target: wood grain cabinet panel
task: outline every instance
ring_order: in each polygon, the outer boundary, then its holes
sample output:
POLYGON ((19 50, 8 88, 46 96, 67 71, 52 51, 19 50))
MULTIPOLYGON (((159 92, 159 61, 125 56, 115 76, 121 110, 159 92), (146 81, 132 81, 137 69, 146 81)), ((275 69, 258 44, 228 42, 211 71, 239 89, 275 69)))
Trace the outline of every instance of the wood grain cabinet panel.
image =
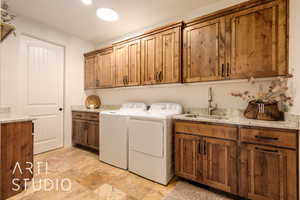
POLYGON ((140 40, 135 40, 137 41, 133 41, 118 45, 114 46, 115 56, 116 80, 116 86, 120 87, 125 86, 136 86, 140 85, 141 79, 140 80, 141 74, 140 76, 141 64, 141 51, 140 53, 141 44, 140 40))
POLYGON ((197 158, 199 150, 198 145, 199 147, 199 139, 201 139, 197 136, 188 135, 184 134, 176 134, 175 137, 175 170, 176 174, 182 177, 189 178, 187 179, 197 180, 197 166, 198 168, 197 162, 197 158))
POLYGON ((128 45, 126 44, 122 45, 121 45, 114 47, 115 59, 115 70, 116 68, 115 77, 115 83, 117 87, 120 87, 125 86, 125 76, 127 75, 128 63, 128 45))
POLYGON ((15 195, 21 192, 25 189, 25 179, 29 179, 26 181, 30 181, 33 177, 33 175, 28 168, 33 167, 33 137, 32 133, 33 127, 33 122, 19 122, 17 123, 0 124, 1 131, 1 157, 0 155, 1 160, 0 164, 1 168, 0 173, 0 187, 1 191, 0 195, 0 199, 6 199, 15 195), (13 180, 15 184, 20 185, 20 189, 16 191, 12 190, 18 188, 13 184, 13 180), (16 166, 17 162, 18 163, 22 172, 16 166))
POLYGON ((96 56, 94 55, 89 56, 85 57, 85 61, 84 74, 85 72, 84 81, 84 85, 85 89, 92 89, 96 88, 96 79, 95 74, 96 56))
POLYGON ((233 194, 237 194, 237 185, 238 181, 237 176, 237 146, 236 142, 217 139, 209 138, 205 138, 203 142, 203 155, 204 153, 203 160, 203 183, 210 186, 223 191, 229 192, 233 194))
POLYGON ((241 148, 240 159, 240 196, 251 199, 258 200, 296 200, 297 198, 297 167, 297 156, 296 151, 286 149, 269 147, 268 146, 247 144, 243 144, 241 148))
POLYGON ((184 82, 190 82, 207 81, 220 80, 225 74, 225 18, 220 18, 188 26, 184 29, 183 50, 183 60, 184 82))
POLYGON ((96 64, 95 69, 96 83, 96 87, 99 88, 110 88, 114 87, 115 83, 115 73, 114 56, 113 49, 111 48, 104 50, 96 55, 96 64))
POLYGON ((161 52, 162 56, 162 70, 159 75, 158 73, 158 80, 163 83, 176 83, 181 82, 181 27, 177 27, 179 28, 170 29, 172 30, 162 32, 160 35, 162 43, 162 48, 161 52))
POLYGON ((287 75, 287 62, 286 64, 287 57, 286 50, 287 48, 285 44, 286 40, 286 30, 281 23, 285 15, 279 12, 279 1, 273 1, 273 2, 235 13, 227 17, 228 28, 227 29, 227 64, 228 76, 232 79, 248 78, 252 76, 255 77, 270 77, 280 75, 287 75))
POLYGON ((99 149, 99 124, 98 122, 94 122, 90 121, 88 122, 87 123, 87 145, 92 147, 96 149, 99 149))
POLYGON ((141 57, 142 65, 142 75, 141 73, 142 79, 142 84, 144 85, 148 85, 155 84, 158 80, 159 82, 158 76, 159 74, 162 70, 161 58, 160 53, 162 53, 161 40, 161 38, 157 36, 159 35, 155 35, 153 36, 149 36, 142 39, 142 52, 141 57))

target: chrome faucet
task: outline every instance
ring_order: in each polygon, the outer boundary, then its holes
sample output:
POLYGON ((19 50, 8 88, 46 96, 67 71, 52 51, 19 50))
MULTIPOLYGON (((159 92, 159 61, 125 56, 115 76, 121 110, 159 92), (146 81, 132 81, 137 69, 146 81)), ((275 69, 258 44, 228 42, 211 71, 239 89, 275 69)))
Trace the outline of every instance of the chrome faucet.
POLYGON ((214 107, 212 104, 213 100, 212 90, 211 86, 209 89, 208 98, 208 115, 212 115, 212 112, 217 109, 217 105, 216 103, 214 107))

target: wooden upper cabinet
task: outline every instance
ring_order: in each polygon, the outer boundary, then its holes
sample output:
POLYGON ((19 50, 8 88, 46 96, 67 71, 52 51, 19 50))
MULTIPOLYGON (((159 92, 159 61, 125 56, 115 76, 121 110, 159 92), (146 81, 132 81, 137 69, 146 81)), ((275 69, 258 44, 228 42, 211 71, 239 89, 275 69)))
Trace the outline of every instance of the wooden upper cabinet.
POLYGON ((225 58, 225 18, 219 18, 208 21, 200 23, 194 23, 191 25, 187 24, 187 26, 184 30, 183 43, 183 63, 184 82, 191 82, 206 81, 219 80, 225 72, 224 70, 225 58))
POLYGON ((85 70, 84 83, 85 89, 92 89, 96 88, 96 84, 95 69, 96 59, 95 55, 85 56, 85 65, 84 72, 85 70))
POLYGON ((124 86, 125 86, 125 75, 127 74, 126 71, 128 67, 128 46, 127 44, 123 45, 122 45, 114 47, 115 65, 116 72, 115 73, 115 77, 116 85, 117 87, 124 86))
POLYGON ((148 85, 155 84, 158 80, 158 75, 162 70, 162 65, 160 59, 162 58, 158 55, 161 54, 157 51, 161 51, 160 42, 161 44, 161 38, 157 36, 159 35, 155 35, 153 36, 149 36, 142 39, 142 48, 141 59, 142 63, 141 67, 142 71, 141 76, 143 85, 148 85))
POLYGON ((141 49, 142 53, 141 55, 142 67, 141 65, 142 73, 141 72, 142 79, 142 84, 145 85, 167 83, 174 83, 181 82, 181 39, 182 21, 162 28, 147 36, 142 39, 142 44, 141 49))
POLYGON ((126 73, 127 73, 126 76, 127 85, 130 86, 136 86, 140 85, 141 81, 141 44, 140 40, 135 40, 137 41, 130 42, 128 45, 128 67, 126 73))
POLYGON ((140 85, 140 70, 141 66, 140 59, 140 40, 137 40, 133 41, 114 46, 115 58, 115 66, 116 72, 115 74, 116 78, 116 86, 120 87, 121 86, 135 86, 140 85))
POLYGON ((297 155, 296 151, 287 149, 270 147, 261 145, 243 144, 240 151, 240 184, 239 195, 248 199, 267 200, 296 200, 298 187, 297 186, 297 155))
POLYGON ((202 145, 203 147, 203 172, 203 176, 202 183, 223 191, 229 192, 237 195, 237 181, 238 183, 237 174, 237 146, 236 142, 219 139, 205 138, 202 145))
POLYGON ((109 88, 114 87, 115 83, 115 77, 114 58, 113 48, 109 48, 107 49, 106 49, 96 55, 96 65, 95 69, 96 83, 96 87, 99 88, 109 88))
POLYGON ((277 3, 281 1, 273 1, 273 2, 255 7, 229 15, 226 20, 227 20, 227 68, 230 79, 247 78, 252 77, 268 77, 280 75, 286 75, 288 72, 287 62, 286 29, 286 12, 280 12, 285 3, 277 3))

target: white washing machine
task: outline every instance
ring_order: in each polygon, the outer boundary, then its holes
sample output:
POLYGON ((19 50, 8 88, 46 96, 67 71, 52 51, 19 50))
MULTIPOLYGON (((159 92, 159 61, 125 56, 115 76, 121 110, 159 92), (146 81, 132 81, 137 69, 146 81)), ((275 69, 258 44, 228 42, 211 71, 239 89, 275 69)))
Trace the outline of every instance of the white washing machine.
POLYGON ((147 105, 143 103, 126 103, 128 104, 123 104, 120 110, 104 111, 100 113, 100 121, 99 154, 100 160, 104 162, 123 169, 128 169, 128 135, 127 128, 128 124, 129 116, 139 115, 140 113, 144 113, 147 109, 147 105))
POLYGON ((172 103, 159 103, 151 105, 151 106, 148 112, 140 113, 138 115, 130 117, 128 125, 129 145, 129 171, 156 182, 165 185, 167 185, 174 175, 172 157, 173 148, 172 146, 173 142, 172 117, 174 115, 181 114, 183 110, 181 105, 172 103))

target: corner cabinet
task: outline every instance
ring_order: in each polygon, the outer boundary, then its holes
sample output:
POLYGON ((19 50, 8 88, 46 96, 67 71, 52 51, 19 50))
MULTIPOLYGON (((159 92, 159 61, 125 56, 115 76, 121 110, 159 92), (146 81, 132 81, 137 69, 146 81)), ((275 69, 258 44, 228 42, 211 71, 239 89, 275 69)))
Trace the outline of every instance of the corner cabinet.
POLYGON ((214 18, 211 16, 206 16, 187 22, 184 32, 183 43, 183 62, 184 82, 214 81, 218 80, 235 79, 243 79, 251 77, 268 77, 284 75, 288 75, 287 54, 287 15, 287 4, 285 0, 275 0, 262 2, 254 1, 247 2, 226 10, 222 14, 222 11, 217 12, 216 16, 222 16, 214 18), (229 14, 224 14, 227 12, 232 12, 229 14))
POLYGON ((185 121, 175 121, 175 171, 176 175, 211 187, 220 190, 245 198, 255 200, 298 200, 298 145, 298 131, 265 128, 243 127, 232 125, 221 125, 217 124, 185 121))
POLYGON ((181 82, 181 35, 183 23, 179 22, 168 26, 163 27, 154 31, 146 36, 142 38, 141 56, 142 64, 141 69, 142 85, 148 85, 168 83, 176 83, 181 82))
POLYGON ((86 55, 85 57, 84 74, 84 88, 87 89, 92 89, 96 88, 96 80, 95 71, 96 59, 96 55, 92 54, 94 55, 86 55))
POLYGON ((111 88, 115 86, 115 75, 113 47, 109 47, 86 54, 85 55, 85 89, 111 88))

